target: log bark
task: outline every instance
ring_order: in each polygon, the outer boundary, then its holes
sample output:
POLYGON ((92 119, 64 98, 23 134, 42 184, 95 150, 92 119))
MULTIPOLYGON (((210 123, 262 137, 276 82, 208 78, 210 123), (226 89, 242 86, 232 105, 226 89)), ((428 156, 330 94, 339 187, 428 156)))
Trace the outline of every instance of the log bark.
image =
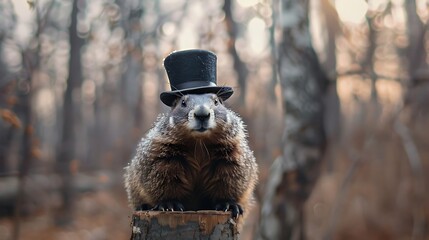
POLYGON ((236 221, 231 218, 231 214, 228 212, 212 211, 203 211, 171 212, 147 211, 134 212, 132 219, 132 231, 131 240, 142 240, 149 239, 153 240, 160 239, 170 240, 175 239, 208 239, 212 240, 217 239, 227 240, 238 239, 238 231, 236 221))

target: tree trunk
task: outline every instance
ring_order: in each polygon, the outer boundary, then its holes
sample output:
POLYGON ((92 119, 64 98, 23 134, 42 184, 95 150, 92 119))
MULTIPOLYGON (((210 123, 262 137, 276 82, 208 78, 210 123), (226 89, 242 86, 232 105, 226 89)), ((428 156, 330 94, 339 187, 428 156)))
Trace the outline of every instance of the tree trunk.
POLYGON ((366 18, 368 26, 368 45, 369 43, 367 50, 366 55, 361 65, 363 66, 365 71, 370 75, 371 83, 371 101, 376 104, 378 103, 378 93, 376 88, 376 84, 377 78, 374 67, 375 63, 375 53, 377 45, 377 33, 374 26, 375 22, 376 15, 374 14, 367 14, 366 18))
POLYGON ((4 48, 8 48, 8 46, 5 46, 5 42, 12 36, 16 26, 17 17, 14 10, 13 4, 11 0, 6 0, 4 1, 0 1, 0 16, 2 16, 2 24, 0 28, 0 88, 4 87, 8 83, 15 78, 14 73, 10 71, 10 67, 6 61, 5 63, 4 54, 4 48))
MULTIPOLYGON (((8 48, 5 45, 5 41, 12 35, 15 29, 16 23, 16 16, 13 7, 12 1, 8 0, 9 1, 2 1, 0 4, 0 16, 2 16, 3 21, 2 28, 0 28, 0 113, 3 108, 8 108, 12 110, 13 106, 7 104, 7 98, 11 97, 15 86, 13 79, 16 77, 14 73, 10 71, 10 67, 7 63, 4 58, 4 48, 8 48)), ((8 124, 3 125, 0 117, 0 174, 7 173, 8 169, 8 160, 7 162, 10 147, 12 144, 13 137, 16 130, 15 127, 11 126, 8 124)))
POLYGON ((81 99, 73 99, 81 94, 73 94, 75 93, 79 93, 82 81, 82 77, 81 56, 80 51, 84 41, 79 37, 77 32, 78 10, 78 0, 74 0, 71 13, 71 23, 69 29, 70 56, 69 59, 69 73, 67 81, 67 87, 64 96, 62 119, 62 134, 60 146, 57 159, 58 171, 62 177, 62 188, 61 192, 62 202, 62 206, 57 217, 57 223, 61 225, 70 223, 72 214, 72 200, 73 196, 72 181, 72 170, 71 165, 72 161, 75 157, 76 121, 79 118, 75 115, 80 115, 76 101, 81 99))
POLYGON ((238 232, 236 224, 229 212, 209 211, 187 212, 169 212, 147 211, 142 211, 133 213, 131 240, 140 240, 149 239, 154 240, 158 239, 167 240, 194 239, 227 240, 238 239, 238 232))
MULTIPOLYGON (((33 66, 27 66, 27 64, 24 64, 28 74, 26 78, 22 83, 25 87, 21 89, 20 106, 22 115, 23 129, 24 131, 22 139, 21 152, 21 158, 19 163, 18 174, 18 185, 16 201, 14 212, 14 223, 13 234, 12 239, 19 239, 20 230, 21 214, 24 202, 24 191, 26 179, 32 162, 32 137, 33 133, 32 116, 31 102, 32 90, 32 76, 33 72, 31 71, 33 66)), ((26 53, 22 54, 24 60, 28 60, 28 57, 35 53, 28 49, 28 54, 26 53)), ((38 67, 38 63, 35 63, 35 66, 38 67)), ((38 49, 37 54, 38 54, 40 49, 38 49)))
POLYGON ((122 1, 116 1, 122 10, 122 26, 125 31, 126 56, 125 57, 123 67, 123 72, 121 80, 121 87, 122 91, 121 94, 123 102, 128 111, 127 113, 130 114, 134 113, 136 117, 132 127, 141 127, 142 123, 141 106, 143 97, 142 94, 142 81, 143 61, 143 48, 142 50, 143 42, 143 27, 141 23, 141 18, 144 12, 143 3, 132 4, 122 1))
POLYGON ((406 0, 405 5, 407 20, 407 27, 408 43, 407 52, 408 72, 409 80, 405 95, 405 104, 412 108, 413 119, 417 119, 417 116, 421 113, 428 114, 427 102, 429 101, 429 97, 427 93, 429 90, 429 66, 426 60, 427 58, 426 45, 426 34, 429 27, 428 23, 424 24, 417 13, 417 9, 416 0, 406 0))
POLYGON ((13 126, 6 126, 1 129, 0 130, 1 135, 0 138, 0 175, 2 174, 6 174, 7 176, 9 169, 9 164, 8 159, 10 147, 12 144, 13 137, 14 133, 15 130, 13 126))
POLYGON ((427 55, 425 48, 425 37, 426 31, 424 23, 421 20, 417 12, 417 7, 416 0, 405 0, 405 6, 407 18, 407 32, 409 45, 407 50, 408 60, 408 72, 410 77, 411 85, 416 85, 417 83, 415 82, 420 76, 422 69, 428 69, 428 65, 426 61, 427 55))
POLYGON ((246 84, 248 74, 248 70, 245 64, 238 55, 235 45, 238 33, 238 29, 237 24, 234 20, 232 14, 232 0, 225 0, 223 8, 225 15, 225 20, 227 31, 229 36, 228 49, 233 58, 233 62, 235 72, 237 73, 238 83, 240 87, 240 101, 243 105, 245 102, 246 92, 247 82, 246 84))
POLYGON ((327 31, 326 41, 324 46, 326 55, 325 62, 321 63, 326 73, 328 80, 329 80, 325 95, 324 106, 325 111, 324 116, 324 127, 326 134, 327 142, 330 143, 327 152, 328 168, 331 172, 335 166, 334 162, 335 158, 335 148, 340 145, 341 125, 341 106, 339 97, 337 91, 337 78, 336 80, 337 72, 336 70, 337 66, 336 49, 337 37, 341 32, 340 20, 337 12, 331 0, 321 0, 321 13, 325 23, 323 26, 327 31))
MULTIPOLYGON (((144 124, 144 117, 142 109, 144 98, 142 88, 143 56, 143 51, 142 46, 144 46, 143 27, 141 20, 144 13, 143 1, 127 1, 115 0, 121 10, 121 18, 120 25, 125 32, 124 41, 126 56, 125 54, 121 68, 122 74, 119 84, 121 91, 117 93, 121 98, 119 104, 121 104, 120 114, 124 116, 129 116, 130 121, 122 121, 116 125, 121 125, 122 130, 119 137, 122 143, 119 151, 116 151, 114 158, 128 160, 130 152, 133 152, 137 134, 144 124)), ((118 166, 123 166, 127 162, 117 161, 118 166)), ((97 129, 101 126, 95 126, 97 129)))
POLYGON ((327 79, 322 71, 316 54, 312 46, 308 20, 309 0, 282 0, 280 23, 282 28, 282 38, 279 48, 280 53, 278 62, 285 118, 285 125, 283 143, 283 155, 274 161, 271 171, 262 205, 260 239, 305 239, 304 230, 304 216, 303 207, 318 177, 326 142, 323 124, 323 100, 327 79))

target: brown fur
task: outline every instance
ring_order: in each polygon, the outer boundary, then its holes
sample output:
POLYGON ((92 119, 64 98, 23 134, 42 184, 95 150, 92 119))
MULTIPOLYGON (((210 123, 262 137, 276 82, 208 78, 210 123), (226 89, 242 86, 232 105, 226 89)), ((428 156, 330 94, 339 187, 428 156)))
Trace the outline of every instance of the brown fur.
POLYGON ((253 153, 248 146, 246 133, 241 118, 221 104, 205 103, 217 97, 213 94, 204 94, 210 97, 198 97, 197 102, 192 102, 197 95, 187 95, 180 98, 189 102, 190 107, 180 107, 180 102, 173 106, 169 114, 160 116, 155 125, 142 140, 138 147, 136 155, 126 169, 125 184, 130 203, 135 210, 144 204, 153 207, 163 201, 172 200, 181 202, 186 210, 194 210, 213 209, 217 202, 226 200, 236 202, 242 207, 244 214, 248 211, 252 198, 253 190, 257 181, 257 167, 253 153), (188 113, 197 104, 205 104, 212 109, 216 126, 203 134, 193 134, 187 126, 188 122, 193 120, 188 113))

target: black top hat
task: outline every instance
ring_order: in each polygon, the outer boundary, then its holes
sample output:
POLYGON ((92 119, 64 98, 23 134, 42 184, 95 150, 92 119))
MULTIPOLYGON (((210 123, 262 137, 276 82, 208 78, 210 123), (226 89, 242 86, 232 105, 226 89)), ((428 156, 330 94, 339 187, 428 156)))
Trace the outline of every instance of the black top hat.
POLYGON ((161 101, 168 106, 172 106, 175 100, 185 94, 195 94, 214 93, 223 100, 228 99, 233 93, 232 87, 222 86, 216 86, 216 62, 217 58, 215 54, 209 51, 196 49, 194 50, 174 51, 164 59, 164 64, 169 80, 172 91, 167 91, 160 94, 161 101))

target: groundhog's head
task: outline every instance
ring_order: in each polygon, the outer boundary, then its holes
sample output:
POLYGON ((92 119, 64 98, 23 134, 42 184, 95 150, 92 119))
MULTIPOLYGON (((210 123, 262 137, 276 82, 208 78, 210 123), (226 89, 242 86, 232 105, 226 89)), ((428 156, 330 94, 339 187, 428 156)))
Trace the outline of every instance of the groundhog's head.
POLYGON ((223 104, 222 100, 215 94, 208 93, 206 94, 192 94, 184 95, 176 100, 172 106, 169 118, 169 126, 176 128, 180 128, 196 137, 208 136, 221 126, 230 122, 226 107, 223 104))

